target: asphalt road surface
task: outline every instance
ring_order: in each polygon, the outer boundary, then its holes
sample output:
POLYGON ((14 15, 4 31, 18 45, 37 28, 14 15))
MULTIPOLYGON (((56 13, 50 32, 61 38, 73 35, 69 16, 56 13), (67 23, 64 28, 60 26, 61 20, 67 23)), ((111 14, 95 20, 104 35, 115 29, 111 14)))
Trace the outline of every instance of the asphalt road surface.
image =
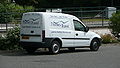
POLYGON ((120 68, 120 44, 104 44, 104 45, 100 47, 99 51, 95 52, 89 51, 89 49, 78 49, 74 52, 71 52, 67 50, 61 50, 60 54, 56 55, 51 55, 47 52, 37 52, 31 55, 28 54, 24 51, 11 51, 13 52, 0 51, 0 68, 120 68))

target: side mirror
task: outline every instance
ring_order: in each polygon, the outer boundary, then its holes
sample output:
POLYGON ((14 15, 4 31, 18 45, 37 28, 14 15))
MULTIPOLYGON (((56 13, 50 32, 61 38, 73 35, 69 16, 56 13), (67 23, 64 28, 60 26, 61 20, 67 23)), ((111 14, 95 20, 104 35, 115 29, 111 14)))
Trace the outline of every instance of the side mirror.
POLYGON ((90 31, 89 30, 89 27, 86 26, 85 31, 86 32, 90 31))

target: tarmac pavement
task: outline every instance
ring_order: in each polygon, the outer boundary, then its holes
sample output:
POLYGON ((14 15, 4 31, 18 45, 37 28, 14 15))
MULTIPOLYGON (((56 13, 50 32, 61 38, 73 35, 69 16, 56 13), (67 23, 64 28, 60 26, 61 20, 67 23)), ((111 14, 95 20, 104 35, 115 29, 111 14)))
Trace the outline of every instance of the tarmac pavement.
POLYGON ((12 51, 10 52, 0 51, 0 68, 120 68, 120 44, 105 44, 100 47, 99 51, 96 52, 92 51, 88 50, 90 49, 76 49, 76 51, 72 52, 71 52, 67 50, 62 50, 61 49, 60 54, 55 55, 51 55, 47 52, 37 52, 33 54, 28 54, 24 51, 12 51))

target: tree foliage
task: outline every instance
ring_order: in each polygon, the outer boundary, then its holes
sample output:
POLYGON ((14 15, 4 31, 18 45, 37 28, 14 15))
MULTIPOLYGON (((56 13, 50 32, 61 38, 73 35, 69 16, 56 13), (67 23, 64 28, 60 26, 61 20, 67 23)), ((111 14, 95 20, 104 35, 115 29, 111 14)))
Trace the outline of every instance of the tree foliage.
POLYGON ((0 23, 6 23, 11 21, 12 20, 12 16, 13 15, 9 14, 9 11, 10 9, 8 4, 4 4, 0 3, 0 23))
POLYGON ((28 11, 33 11, 35 9, 31 6, 25 6, 23 7, 19 5, 17 5, 13 3, 12 2, 9 6, 9 8, 11 8, 9 12, 12 12, 12 16, 15 18, 19 18, 20 17, 22 13, 24 13, 28 11))
POLYGON ((22 17, 21 16, 21 14, 30 10, 35 9, 31 6, 27 7, 29 6, 23 6, 25 7, 15 4, 16 3, 11 3, 11 1, 9 1, 7 2, 6 0, 0 3, 0 23, 8 23, 13 21, 15 17, 16 18, 22 17), (26 11, 26 9, 27 9, 27 10, 26 11))
POLYGON ((41 8, 49 8, 60 7, 58 8, 65 7, 87 7, 102 6, 120 6, 120 0, 15 0, 16 3, 23 6, 27 5, 31 5, 35 7, 39 8, 43 7, 41 8))

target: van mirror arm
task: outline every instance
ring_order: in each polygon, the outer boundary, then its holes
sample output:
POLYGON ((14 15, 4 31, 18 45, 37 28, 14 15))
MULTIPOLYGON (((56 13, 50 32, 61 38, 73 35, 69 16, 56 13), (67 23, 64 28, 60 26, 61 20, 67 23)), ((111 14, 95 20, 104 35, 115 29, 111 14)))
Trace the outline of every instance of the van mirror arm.
POLYGON ((89 27, 86 26, 85 28, 85 32, 88 32, 89 31, 89 27))

